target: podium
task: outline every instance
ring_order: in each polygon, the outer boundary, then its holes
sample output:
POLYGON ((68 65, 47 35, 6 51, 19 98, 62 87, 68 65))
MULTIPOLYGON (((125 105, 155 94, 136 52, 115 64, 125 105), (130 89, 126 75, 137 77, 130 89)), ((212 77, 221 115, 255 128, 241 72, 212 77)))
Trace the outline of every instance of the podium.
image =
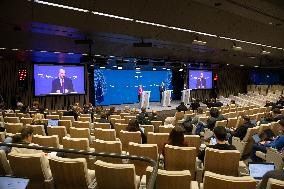
POLYGON ((149 103, 150 95, 151 91, 143 91, 141 95, 140 103, 140 107, 143 108, 144 108, 148 109, 149 107, 149 103))
POLYGON ((171 98, 171 94, 172 90, 165 90, 162 94, 162 106, 165 107, 170 106, 171 98))
POLYGON ((185 103, 183 104, 189 104, 190 95, 190 91, 192 90, 189 89, 185 89, 187 90, 183 90, 182 93, 182 100, 181 101, 185 103))

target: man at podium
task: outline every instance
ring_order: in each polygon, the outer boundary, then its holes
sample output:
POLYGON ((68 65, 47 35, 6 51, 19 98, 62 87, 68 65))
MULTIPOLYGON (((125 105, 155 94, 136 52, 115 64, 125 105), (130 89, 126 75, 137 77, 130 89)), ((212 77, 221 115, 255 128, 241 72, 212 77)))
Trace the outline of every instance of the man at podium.
POLYGON ((138 102, 140 102, 141 96, 144 90, 143 89, 142 85, 139 85, 138 90, 138 102))

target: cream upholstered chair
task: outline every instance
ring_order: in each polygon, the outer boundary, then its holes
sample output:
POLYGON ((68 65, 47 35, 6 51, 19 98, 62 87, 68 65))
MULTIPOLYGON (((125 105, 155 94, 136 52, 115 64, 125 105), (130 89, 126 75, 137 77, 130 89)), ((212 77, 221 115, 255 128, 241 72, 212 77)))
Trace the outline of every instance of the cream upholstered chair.
POLYGON ((57 135, 48 136, 34 135, 33 136, 33 143, 37 144, 41 146, 52 147, 56 148, 60 148, 59 139, 57 135))
POLYGON ((73 138, 86 138, 90 140, 91 139, 90 130, 89 128, 75 128, 71 127, 70 130, 70 137, 73 138))
POLYGON ((150 144, 157 144, 158 148, 158 153, 161 154, 165 144, 168 140, 169 136, 169 133, 155 133, 149 132, 147 136, 147 143, 150 144))
POLYGON ((8 117, 17 117, 16 113, 5 113, 5 116, 8 117))
POLYGON ((240 152, 236 150, 221 150, 210 148, 206 148, 205 150, 204 167, 204 171, 210 171, 215 173, 233 176, 238 176, 239 174, 240 158, 240 152))
POLYGON ((7 123, 20 123, 20 121, 19 117, 4 117, 4 122, 7 123))
POLYGON ((84 189, 95 188, 93 187, 89 187, 94 184, 93 183, 95 176, 95 171, 93 170, 88 170, 87 168, 87 164, 86 159, 82 158, 77 158, 73 159, 56 157, 52 157, 49 161, 50 163, 50 167, 54 180, 54 182, 55 188, 62 189, 84 189))
POLYGON ((132 164, 117 164, 109 163, 98 160, 95 163, 95 171, 97 184, 98 188, 103 189, 112 189, 110 188, 117 189, 138 189, 140 184, 140 177, 136 175, 135 170, 135 166, 132 164))
POLYGON ((49 167, 49 163, 47 158, 44 153, 25 154, 21 153, 15 153, 11 152, 8 156, 9 162, 14 176, 19 177, 25 177, 29 179, 30 179, 30 181, 28 187, 29 188, 33 189, 34 188, 50 188, 52 185, 52 175, 49 167))
POLYGON ((140 131, 135 132, 121 131, 120 132, 120 133, 119 137, 122 143, 122 147, 123 151, 128 151, 128 148, 129 142, 133 142, 141 144, 142 140, 141 138, 141 134, 140 131))
POLYGON ((89 122, 91 122, 91 117, 90 116, 88 117, 82 117, 82 116, 81 114, 78 118, 78 121, 89 122))
MULTIPOLYGON (((128 148, 129 155, 131 155, 142 156, 147 157, 156 161, 158 161, 158 148, 157 144, 141 144, 130 142, 128 148)), ((146 171, 146 169, 149 165, 149 163, 137 160, 131 160, 131 164, 132 162, 135 166, 136 174, 140 176, 141 176, 145 175, 146 171)))
POLYGON ((283 189, 284 187, 284 181, 277 180, 272 178, 269 178, 266 189, 283 189))
POLYGON ((136 116, 124 116, 125 122, 125 124, 128 124, 131 119, 136 119, 136 116))
POLYGON ((62 115, 61 120, 69 120, 73 123, 75 120, 74 116, 63 116, 62 115))
POLYGON ((88 121, 74 121, 72 125, 73 127, 78 128, 85 128, 92 129, 92 124, 88 121))
POLYGON ((23 123, 24 126, 28 124, 31 124, 33 120, 33 118, 24 118, 24 117, 20 119, 20 122, 23 123))
POLYGON ((98 128, 105 129, 111 129, 111 127, 110 123, 102 123, 94 122, 94 129, 98 128))
POLYGON ((220 121, 216 121, 215 123, 215 127, 220 126, 226 127, 228 122, 227 120, 224 120, 220 121))
POLYGON ((47 126, 47 132, 49 136, 56 135, 58 135, 59 141, 61 145, 62 143, 63 136, 64 138, 67 134, 66 127, 64 126, 47 126))
POLYGON ((196 152, 198 152, 195 154, 198 154, 201 143, 201 139, 199 135, 184 135, 184 138, 186 142, 187 142, 189 147, 194 147, 196 148, 196 152))
POLYGON ((228 122, 227 127, 230 128, 236 128, 237 122, 237 118, 236 117, 234 118, 228 118, 228 122))
MULTIPOLYGON (((95 152, 99 152, 114 153, 121 154, 122 152, 122 143, 119 141, 109 141, 99 140, 97 139, 93 141, 93 143, 89 146, 95 149, 95 152)), ((96 156, 96 160, 101 160, 106 162, 117 163, 122 163, 121 159, 120 158, 116 158, 106 157, 96 156)))
POLYGON ((144 128, 144 132, 147 137, 148 132, 154 132, 154 126, 152 125, 140 125, 141 128, 144 128))
POLYGON ((91 117, 91 114, 80 114, 79 118, 80 117, 91 117))
POLYGON ((90 149, 89 144, 89 140, 86 138, 72 138, 64 137, 63 140, 62 145, 63 143, 63 148, 67 148, 71 149, 82 150, 88 151, 92 150, 92 151, 94 150, 90 149))
POLYGON ((115 129, 105 129, 97 128, 94 130, 94 135, 96 140, 97 139, 108 141, 115 141, 116 139, 116 133, 115 129))
POLYGON ((159 126, 163 125, 162 124, 162 121, 151 121, 151 122, 154 127, 154 132, 158 132, 159 130, 159 126))
POLYGON ((174 171, 189 170, 191 174, 191 180, 195 180, 196 164, 196 148, 194 147, 181 147, 169 145, 165 145, 165 155, 164 159, 165 165, 165 170, 174 171), (182 162, 180 159, 182 156, 182 162))
POLYGON ((6 151, 0 150, 0 175, 12 175, 12 172, 8 161, 7 160, 6 153, 4 152, 6 151))
POLYGON ((58 115, 46 115, 46 119, 60 119, 60 116, 58 115))
POLYGON ((206 171, 204 175, 204 178, 203 183, 200 184, 200 189, 255 189, 256 187, 256 182, 253 178, 249 176, 239 177, 228 176, 217 174, 212 172, 206 171))
POLYGON ((58 123, 59 126, 65 126, 66 128, 67 133, 70 133, 70 128, 72 125, 72 124, 71 120, 59 120, 58 123))
MULTIPOLYGON (((180 189, 199 189, 198 184, 196 181, 191 181, 191 175, 189 170, 175 171, 173 171, 161 170, 159 168, 156 180, 156 189, 175 189, 173 188, 180 189)), ((150 178, 150 175, 153 170, 153 168, 151 167, 147 167, 146 178, 146 183, 148 183, 150 178)))
POLYGON ((115 128, 117 137, 119 137, 119 134, 121 130, 125 131, 128 125, 129 124, 123 124, 119 123, 115 125, 115 128))
POLYGON ((44 128, 44 125, 33 125, 27 124, 26 127, 34 128, 33 129, 33 134, 36 134, 44 136, 46 135, 44 128))
POLYGON ((19 132, 23 127, 23 123, 5 123, 6 133, 10 133, 14 134, 19 133, 19 132))
POLYGON ((169 127, 165 126, 159 126, 158 130, 160 134, 161 133, 170 133, 174 127, 174 126, 169 127))
POLYGON ((117 119, 121 119, 121 116, 119 115, 111 115, 107 118, 110 120, 111 120, 111 118, 117 119))
POLYGON ((239 140, 241 139, 237 137, 233 137, 232 140, 232 145, 234 145, 241 154, 241 156, 243 156, 249 154, 250 154, 252 147, 253 143, 254 145, 254 139, 253 141, 252 135, 257 134, 259 131, 259 127, 256 127, 252 128, 248 128, 246 135, 243 139, 244 140, 239 140))

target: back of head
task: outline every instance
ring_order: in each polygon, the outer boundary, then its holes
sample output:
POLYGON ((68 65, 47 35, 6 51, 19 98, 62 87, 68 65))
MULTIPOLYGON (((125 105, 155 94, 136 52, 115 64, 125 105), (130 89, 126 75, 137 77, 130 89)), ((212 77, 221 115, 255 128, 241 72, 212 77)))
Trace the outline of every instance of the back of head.
POLYGON ((282 119, 278 122, 280 125, 281 126, 284 128, 284 119, 282 119))
POLYGON ((184 102, 181 102, 180 105, 184 106, 185 105, 184 102))
POLYGON ((182 146, 184 143, 184 135, 185 131, 182 127, 178 126, 177 126, 173 128, 169 136, 169 141, 168 141, 170 145, 178 146, 182 146))
POLYGON ((107 115, 104 111, 102 114, 101 112, 101 118, 103 119, 107 119, 107 115))
POLYGON ((281 114, 281 112, 279 108, 274 108, 273 110, 273 114, 281 114))
POLYGON ((221 126, 218 126, 214 128, 213 132, 217 139, 217 140, 221 141, 225 141, 226 139, 227 133, 225 127, 221 126))
POLYGON ((131 132, 132 131, 139 131, 140 126, 139 128, 139 121, 138 123, 137 119, 131 119, 129 122, 128 126, 127 126, 126 130, 131 132))
POLYGON ((15 134, 17 135, 12 136, 12 143, 20 143, 22 140, 22 136, 19 134, 15 134))
POLYGON ((28 137, 32 136, 34 131, 32 127, 26 127, 22 129, 21 128, 21 132, 20 130, 22 140, 26 140, 28 137))
POLYGON ((210 111, 210 116, 216 118, 219 116, 219 110, 216 108, 211 108, 210 111))
POLYGON ((243 115, 242 118, 243 118, 245 122, 250 122, 250 117, 246 115, 243 115))
POLYGON ((141 110, 141 112, 145 113, 146 112, 146 108, 142 107, 141 110))

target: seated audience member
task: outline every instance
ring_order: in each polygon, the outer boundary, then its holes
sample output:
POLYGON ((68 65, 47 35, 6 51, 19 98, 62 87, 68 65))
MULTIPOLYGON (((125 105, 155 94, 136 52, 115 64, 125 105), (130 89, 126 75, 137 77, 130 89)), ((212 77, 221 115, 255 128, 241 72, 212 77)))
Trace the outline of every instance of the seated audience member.
POLYGON ((262 133, 261 132, 259 136, 261 140, 262 141, 266 141, 266 142, 270 141, 274 141, 273 140, 275 136, 275 135, 271 129, 264 129, 262 133))
POLYGON ((273 121, 277 121, 276 122, 280 120, 284 119, 284 115, 281 114, 281 112, 279 108, 275 108, 275 110, 274 108, 272 112, 273 120, 273 121))
POLYGON ((146 112, 146 108, 141 108, 141 112, 138 116, 137 114, 137 120, 139 124, 143 125, 147 125, 151 124, 150 120, 149 119, 148 113, 146 112))
POLYGON ((188 110, 189 109, 185 106, 184 102, 179 103, 181 104, 175 109, 179 112, 183 111, 183 112, 188 110))
POLYGON ((211 108, 210 111, 210 116, 211 116, 207 121, 207 125, 206 127, 212 131, 214 129, 216 121, 226 120, 224 119, 226 118, 222 115, 220 115, 220 113, 218 109, 216 108, 211 108))
POLYGON ((95 112, 98 116, 99 115, 104 111, 102 106, 96 106, 95 108, 95 112))
POLYGON ((215 104, 214 102, 214 107, 219 107, 223 106, 223 103, 218 100, 216 100, 215 104))
MULTIPOLYGON (((185 141, 184 136, 185 131, 182 127, 178 126, 174 127, 170 133, 167 143, 165 143, 164 147, 167 144, 175 146, 183 147, 187 147, 189 146, 187 142, 185 141)), ((165 154, 163 148, 162 152, 163 156, 165 154)))
POLYGON ((284 133, 283 135, 284 129, 284 119, 282 119, 281 121, 280 119, 277 129, 282 132, 282 135, 281 135, 277 137, 272 141, 262 141, 258 143, 253 145, 251 155, 251 160, 254 161, 261 161, 261 159, 256 156, 256 151, 260 151, 264 153, 268 152, 267 151, 267 147, 268 149, 269 147, 277 149, 279 152, 284 146, 284 133))
POLYGON ((191 117, 187 117, 180 125, 185 131, 185 134, 188 135, 192 135, 193 125, 191 122, 192 121, 191 117))
POLYGON ((25 113, 29 113, 29 109, 28 106, 23 105, 20 110, 20 113, 27 114, 25 113))
POLYGON ((257 188, 260 189, 265 189, 267 188, 267 184, 270 177, 271 178, 279 180, 284 181, 284 170, 282 169, 280 170, 274 170, 266 172, 263 176, 261 182, 257 188))
POLYGON ((142 144, 148 143, 147 142, 147 138, 145 134, 141 129, 139 125, 139 124, 138 120, 134 119, 131 119, 129 122, 128 126, 127 126, 126 130, 130 132, 134 132, 139 131, 141 134, 142 144))
POLYGON ((268 100, 267 99, 265 106, 263 107, 271 107, 269 106, 274 107, 275 105, 275 103, 271 102, 268 100))
MULTIPOLYGON (((236 147, 227 143, 226 139, 227 137, 227 132, 224 126, 218 126, 214 128, 213 132, 217 143, 214 145, 209 145, 206 147, 210 148, 222 150, 236 150, 236 147)), ((205 153, 205 149, 201 151, 200 151, 198 155, 198 159, 201 159, 199 160, 204 161, 205 153)))
POLYGON ((231 100, 229 104, 228 105, 232 107, 236 106, 236 104, 235 100, 231 100))
POLYGON ((63 111, 63 116, 74 116, 75 121, 77 121, 78 117, 78 114, 72 105, 68 107, 68 111, 64 112, 63 111))
MULTIPOLYGON (((7 137, 3 142, 4 143, 20 143, 22 140, 22 138, 20 134, 16 134, 11 137, 7 137)), ((11 147, 5 146, 0 146, 0 150, 2 150, 6 152, 6 154, 10 153, 11 151, 11 147)))
POLYGON ((200 117, 206 117, 206 114, 204 113, 202 108, 200 106, 198 109, 197 107, 197 112, 195 116, 193 118, 191 122, 191 123, 196 125, 199 121, 200 123, 200 117))
POLYGON ((125 106, 123 112, 126 113, 131 113, 131 110, 129 106, 125 106))
POLYGON ((270 123, 274 121, 272 114, 267 112, 267 113, 264 114, 264 117, 261 118, 259 124, 259 125, 264 124, 266 124, 270 123))
POLYGON ((100 118, 97 122, 102 123, 110 123, 111 127, 111 129, 114 129, 114 127, 112 123, 107 119, 107 114, 105 113, 101 113, 101 117, 100 118))
POLYGON ((30 111, 40 112, 40 105, 38 101, 33 101, 32 106, 30 109, 30 111))
POLYGON ((276 102, 276 106, 278 106, 283 107, 284 105, 284 96, 282 95, 278 98, 280 99, 276 102))
POLYGON ((47 123, 44 123, 43 120, 44 118, 42 114, 35 114, 32 121, 31 125, 43 125, 44 127, 44 128, 46 135, 48 135, 47 130, 47 123))
MULTIPOLYGON (((248 128, 253 128, 254 126, 250 121, 250 117, 248 116, 242 116, 242 118, 244 122, 244 123, 233 131, 231 132, 231 136, 233 137, 237 137, 241 139, 239 140, 243 140, 243 139, 246 135, 248 128)), ((230 142, 231 144, 231 140, 230 138, 230 142)))
POLYGON ((175 127, 173 126, 175 119, 174 117, 167 117, 164 122, 164 127, 173 127, 171 128, 175 127))
POLYGON ((110 109, 107 114, 107 118, 111 115, 115 115, 116 113, 115 107, 113 106, 111 107, 110 108, 110 109))
POLYGON ((198 110, 196 109, 200 107, 199 101, 198 103, 198 100, 194 99, 193 100, 190 106, 193 111, 198 110))
POLYGON ((149 117, 149 120, 152 121, 163 121, 163 119, 158 115, 157 111, 154 111, 154 109, 149 117))

